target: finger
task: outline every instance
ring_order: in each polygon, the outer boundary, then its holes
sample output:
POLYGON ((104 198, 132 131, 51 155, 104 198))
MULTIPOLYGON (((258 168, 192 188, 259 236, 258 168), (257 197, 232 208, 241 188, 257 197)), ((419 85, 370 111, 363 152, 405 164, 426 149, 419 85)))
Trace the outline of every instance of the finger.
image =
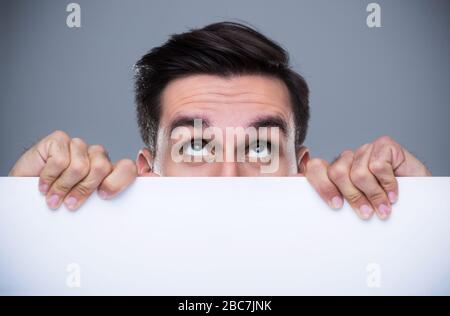
POLYGON ((56 180, 69 165, 70 161, 70 137, 65 133, 61 131, 55 131, 37 145, 37 151, 45 162, 45 165, 42 169, 39 176, 39 189, 42 194, 47 194, 50 188, 56 180))
POLYGON ((129 159, 124 159, 119 161, 114 165, 113 170, 102 182, 98 190, 98 195, 103 199, 109 199, 115 196, 121 192, 133 182, 137 176, 137 168, 135 162, 129 159))
POLYGON ((381 136, 373 143, 382 146, 386 146, 390 147, 391 151, 391 163, 393 167, 395 176, 431 176, 431 173, 426 166, 406 149, 391 138, 387 136, 381 136))
POLYGON ((405 158, 403 163, 398 167, 394 171, 395 175, 398 176, 422 177, 427 176, 432 176, 430 170, 419 160, 407 150, 404 148, 401 149, 405 158))
POLYGON ((363 193, 356 187, 355 187, 350 178, 350 172, 353 161, 353 151, 344 151, 340 156, 328 169, 328 176, 330 179, 337 187, 344 197, 359 216, 363 219, 370 219, 374 212, 371 204, 363 193))
POLYGON ((385 219, 391 214, 391 205, 384 190, 380 185, 375 176, 369 171, 369 161, 372 149, 372 144, 365 144, 358 149, 355 153, 353 163, 350 172, 350 178, 354 185, 365 194, 375 209, 379 218, 385 219))
POLYGON ((42 171, 45 166, 46 162, 43 157, 38 151, 37 144, 30 148, 24 153, 20 157, 9 172, 8 176, 17 177, 35 177, 40 175, 42 171))
POLYGON ((342 208, 343 204, 343 199, 341 194, 337 188, 329 178, 327 174, 328 164, 325 160, 316 158, 308 161, 306 169, 305 175, 308 181, 318 193, 321 197, 330 207, 334 209, 338 209, 342 208))
POLYGON ((89 171, 89 159, 87 151, 87 146, 84 141, 78 138, 73 138, 70 142, 70 163, 66 170, 58 177, 51 187, 47 195, 47 203, 50 208, 54 209, 58 208, 69 191, 80 181, 85 177, 86 177, 89 171))
POLYGON ((80 207, 91 194, 99 187, 101 183, 112 171, 113 167, 103 146, 99 145, 93 145, 88 147, 88 154, 90 162, 90 169, 88 175, 73 187, 67 195, 64 201, 65 204, 69 209, 74 210, 80 207))
POLYGON ((389 145, 384 144, 379 142, 374 142, 371 155, 369 161, 369 169, 376 178, 385 191, 391 203, 392 204, 396 202, 398 198, 398 183, 394 173, 393 148, 389 145))

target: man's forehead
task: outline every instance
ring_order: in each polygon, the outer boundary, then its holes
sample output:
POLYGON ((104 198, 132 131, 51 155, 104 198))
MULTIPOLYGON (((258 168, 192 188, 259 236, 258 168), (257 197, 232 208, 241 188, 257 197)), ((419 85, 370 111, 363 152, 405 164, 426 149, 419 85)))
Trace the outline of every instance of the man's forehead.
POLYGON ((226 124, 232 126, 239 126, 255 117, 272 115, 283 118, 287 123, 291 121, 292 112, 288 90, 281 80, 266 76, 249 75, 224 78, 210 75, 197 75, 175 80, 168 84, 161 97, 162 107, 161 123, 171 124, 171 121, 181 116, 189 116, 208 117, 211 123, 219 125, 226 124))

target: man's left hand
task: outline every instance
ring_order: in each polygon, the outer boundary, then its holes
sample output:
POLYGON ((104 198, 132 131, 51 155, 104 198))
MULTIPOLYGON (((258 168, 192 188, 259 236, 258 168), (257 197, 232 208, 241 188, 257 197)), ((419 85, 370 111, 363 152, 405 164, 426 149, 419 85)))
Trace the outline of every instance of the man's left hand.
POLYGON ((398 200, 398 184, 395 176, 431 176, 430 172, 425 165, 400 145, 389 137, 384 136, 371 143, 364 144, 355 151, 349 150, 342 152, 334 162, 329 165, 325 160, 317 158, 312 159, 308 162, 305 175, 311 184, 319 194, 332 208, 337 209, 341 208, 343 204, 343 198, 345 198, 362 219, 370 219, 375 211, 381 220, 388 218, 392 209, 392 205, 398 200))

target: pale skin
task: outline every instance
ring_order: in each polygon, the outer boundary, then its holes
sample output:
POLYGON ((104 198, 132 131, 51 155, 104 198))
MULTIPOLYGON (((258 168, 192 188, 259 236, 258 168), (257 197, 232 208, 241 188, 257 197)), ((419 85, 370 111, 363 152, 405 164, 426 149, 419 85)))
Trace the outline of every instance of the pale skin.
MULTIPOLYGON (((73 138, 61 131, 56 131, 41 140, 21 156, 10 172, 9 176, 39 176, 39 190, 43 193, 50 208, 57 209, 64 203, 71 211, 79 208, 93 192, 97 191, 99 196, 104 199, 113 198, 131 184, 137 176, 261 176, 257 162, 174 162, 170 154, 173 141, 170 137, 171 128, 176 124, 192 129, 188 119, 200 118, 215 128, 264 126, 277 129, 281 125, 286 129, 277 140, 267 140, 279 142, 279 166, 276 172, 264 176, 305 176, 324 201, 334 209, 342 208, 344 198, 362 219, 369 219, 376 213, 381 220, 388 218, 392 210, 392 206, 399 197, 396 176, 431 176, 426 166, 399 144, 387 136, 383 136, 354 150, 346 150, 331 164, 320 158, 311 159, 309 149, 303 146, 296 150, 293 137, 294 123, 288 91, 283 82, 278 79, 260 75, 248 75, 225 78, 211 75, 194 75, 171 81, 162 93, 162 110, 158 134, 157 149, 154 155, 147 147, 140 150, 135 161, 124 159, 112 164, 102 145, 89 145, 79 138, 73 138)), ((223 142, 224 148, 229 143, 223 142)))

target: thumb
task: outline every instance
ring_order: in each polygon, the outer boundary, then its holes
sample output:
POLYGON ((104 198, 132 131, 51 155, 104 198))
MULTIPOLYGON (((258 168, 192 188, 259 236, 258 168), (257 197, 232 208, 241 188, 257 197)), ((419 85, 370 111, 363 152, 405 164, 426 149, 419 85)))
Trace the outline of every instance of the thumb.
POLYGON ((401 162, 394 170, 395 176, 409 176, 413 177, 424 176, 431 176, 431 173, 425 165, 413 155, 404 148, 402 148, 403 155, 404 159, 403 158, 401 162))
POLYGON ((14 165, 7 176, 20 177, 24 177, 39 176, 42 170, 45 166, 46 162, 43 156, 39 152, 38 147, 34 146, 27 150, 18 160, 14 165))

